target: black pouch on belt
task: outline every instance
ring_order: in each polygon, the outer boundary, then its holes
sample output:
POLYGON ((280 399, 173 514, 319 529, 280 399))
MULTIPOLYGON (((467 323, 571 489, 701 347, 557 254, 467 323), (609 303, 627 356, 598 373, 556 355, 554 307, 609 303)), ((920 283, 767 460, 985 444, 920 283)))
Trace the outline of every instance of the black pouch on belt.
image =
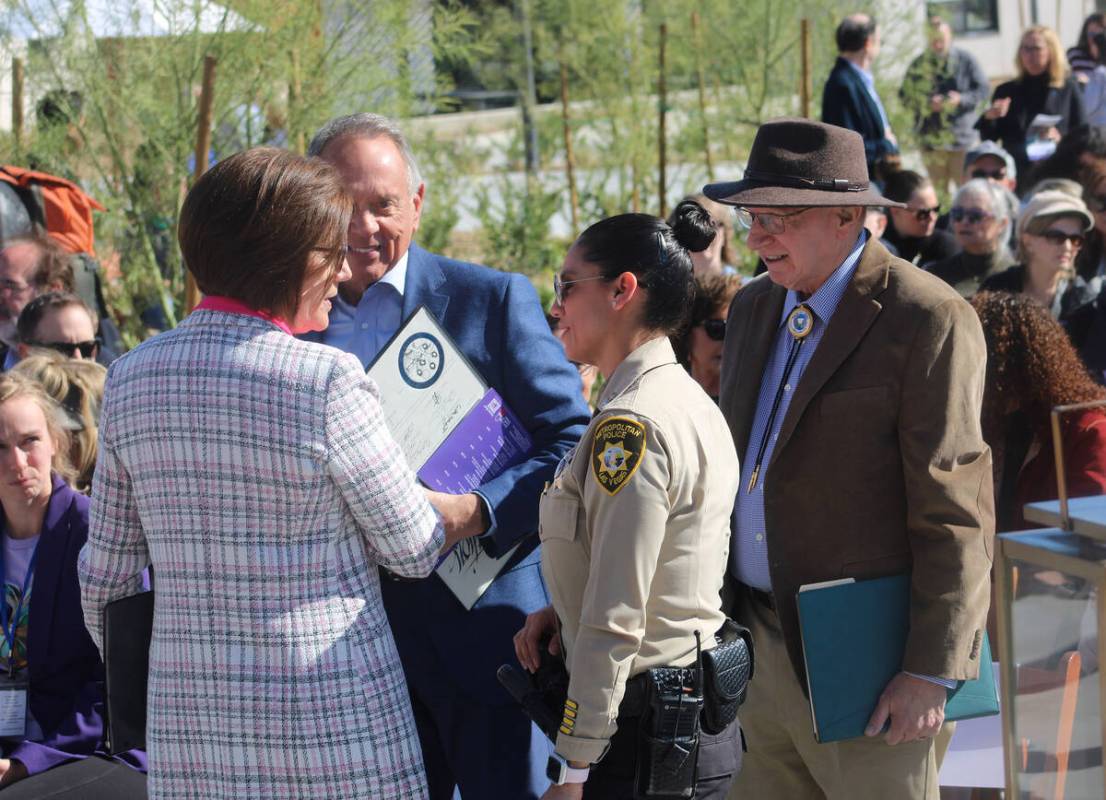
POLYGON ((644 800, 671 800, 694 797, 699 745, 699 721, 703 705, 702 682, 697 668, 660 667, 648 670, 648 709, 640 722, 635 797, 644 800))
POLYGON ((754 664, 753 642, 750 631, 729 618, 715 635, 717 643, 715 647, 702 653, 705 701, 702 722, 703 731, 711 735, 720 734, 736 717, 739 706, 744 702, 748 683, 753 676, 754 664))

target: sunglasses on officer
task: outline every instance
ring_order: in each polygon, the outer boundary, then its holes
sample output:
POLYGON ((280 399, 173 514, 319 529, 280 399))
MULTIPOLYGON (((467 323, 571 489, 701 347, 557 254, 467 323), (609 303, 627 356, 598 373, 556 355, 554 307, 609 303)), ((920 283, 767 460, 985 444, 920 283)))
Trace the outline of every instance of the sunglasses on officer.
POLYGON ((33 341, 28 343, 30 347, 49 349, 60 353, 68 358, 74 358, 78 352, 83 359, 90 360, 96 356, 101 342, 98 337, 96 339, 78 342, 45 342, 33 341))

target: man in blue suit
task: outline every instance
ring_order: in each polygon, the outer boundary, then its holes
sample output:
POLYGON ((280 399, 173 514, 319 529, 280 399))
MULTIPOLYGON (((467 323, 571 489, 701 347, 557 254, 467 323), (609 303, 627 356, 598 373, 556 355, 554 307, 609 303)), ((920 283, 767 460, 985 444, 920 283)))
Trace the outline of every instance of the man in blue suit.
POLYGON ((871 67, 880 49, 880 38, 878 26, 874 18, 864 14, 854 14, 845 18, 838 26, 835 35, 839 56, 823 88, 822 121, 859 132, 864 140, 869 175, 872 180, 882 180, 876 169, 889 155, 897 157, 899 150, 882 102, 875 88, 871 67))
POLYGON ((353 278, 340 285, 327 330, 316 339, 353 353, 367 366, 411 313, 422 304, 436 317, 488 384, 497 390, 526 426, 534 445, 528 459, 466 495, 431 495, 449 533, 456 538, 478 537, 485 552, 497 558, 520 545, 482 597, 468 611, 437 576, 418 582, 383 581, 383 597, 407 678, 428 774, 431 798, 451 798, 456 784, 465 800, 539 797, 549 785, 544 773, 551 747, 495 680, 498 666, 515 662, 512 637, 522 627, 526 615, 550 602, 540 575, 540 551, 536 536, 539 495, 564 454, 578 441, 590 416, 582 399, 578 374, 549 330, 535 291, 525 277, 434 255, 413 244, 426 191, 403 133, 390 120, 368 113, 332 120, 317 133, 308 150, 336 166, 356 203, 347 242, 353 278))

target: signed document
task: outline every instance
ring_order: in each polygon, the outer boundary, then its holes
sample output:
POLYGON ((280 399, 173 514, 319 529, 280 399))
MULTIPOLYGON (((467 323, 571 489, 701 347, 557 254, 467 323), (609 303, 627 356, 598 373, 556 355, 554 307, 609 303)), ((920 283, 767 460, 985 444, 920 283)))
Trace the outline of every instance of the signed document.
MULTIPOLYGON (((434 317, 424 308, 419 306, 366 371, 378 386, 386 423, 420 481, 430 489, 453 494, 466 494, 525 459, 532 445, 528 432, 494 389, 489 388, 434 317)), ((478 538, 460 541, 443 558, 435 572, 466 608, 470 610, 515 552, 517 546, 496 559, 487 554, 478 538)))
POLYGON ((482 399, 487 388, 482 378, 471 366, 431 314, 420 306, 370 365, 366 373, 378 384, 387 428, 402 448, 410 466, 417 472, 469 411, 482 399))

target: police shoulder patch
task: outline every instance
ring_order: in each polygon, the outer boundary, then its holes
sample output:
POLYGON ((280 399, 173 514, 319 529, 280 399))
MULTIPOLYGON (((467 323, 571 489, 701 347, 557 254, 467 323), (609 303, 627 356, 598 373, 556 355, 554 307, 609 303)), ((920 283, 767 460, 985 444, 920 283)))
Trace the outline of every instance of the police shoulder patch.
POLYGON ((611 496, 615 495, 629 482, 639 467, 646 448, 646 429, 639 421, 623 417, 611 417, 602 421, 595 433, 592 454, 592 472, 598 485, 611 496))

